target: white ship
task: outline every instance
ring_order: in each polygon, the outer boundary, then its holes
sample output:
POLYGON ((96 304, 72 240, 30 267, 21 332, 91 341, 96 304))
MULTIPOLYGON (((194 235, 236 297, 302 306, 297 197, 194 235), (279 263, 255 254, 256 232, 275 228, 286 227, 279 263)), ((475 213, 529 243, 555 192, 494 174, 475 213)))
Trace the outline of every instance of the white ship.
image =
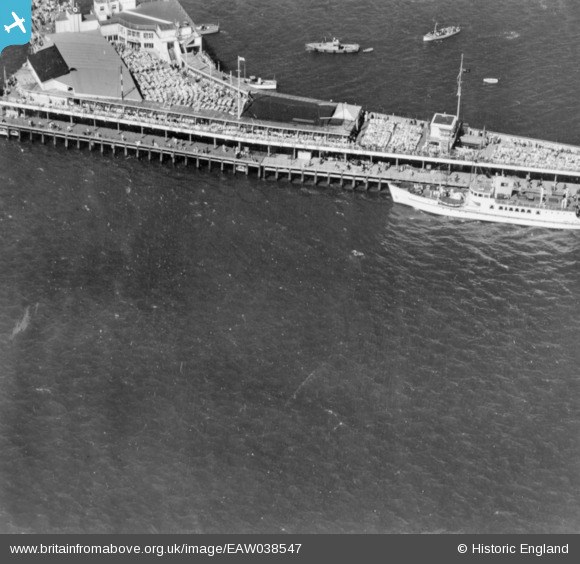
POLYGON ((208 35, 217 33, 221 30, 220 29, 219 23, 215 24, 213 23, 210 23, 206 24, 201 24, 195 28, 197 32, 201 35, 208 35))
POLYGON ((253 89, 268 90, 277 90, 277 81, 274 79, 263 79, 259 77, 253 75, 248 78, 243 78, 243 82, 245 83, 253 89))
POLYGON ((559 194, 552 191, 548 196, 542 187, 539 192, 531 189, 527 183, 518 179, 497 175, 491 178, 478 176, 470 185, 467 190, 454 189, 442 186, 425 185, 413 183, 401 184, 389 182, 389 189, 394 202, 409 206, 425 212, 466 220, 474 220, 558 229, 580 229, 580 205, 577 193, 572 195, 567 187, 563 187, 559 194))
POLYGON ((435 23, 434 30, 428 33, 423 36, 423 41, 426 42, 431 41, 442 40, 453 36, 459 33, 462 29, 458 26, 450 26, 442 28, 437 29, 437 23, 435 23))

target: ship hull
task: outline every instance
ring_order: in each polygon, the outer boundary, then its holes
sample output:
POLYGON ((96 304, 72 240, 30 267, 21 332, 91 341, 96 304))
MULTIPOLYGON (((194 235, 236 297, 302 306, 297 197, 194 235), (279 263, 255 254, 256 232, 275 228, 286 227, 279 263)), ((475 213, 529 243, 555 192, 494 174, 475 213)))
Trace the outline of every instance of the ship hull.
POLYGON ((423 41, 426 42, 443 40, 449 38, 458 34, 462 30, 458 29, 453 31, 452 31, 439 35, 433 34, 432 32, 427 34, 423 36, 423 41))
POLYGON ((251 89, 260 90, 277 90, 277 80, 266 80, 256 81, 246 80, 245 82, 251 89))
POLYGON ((352 44, 330 45, 314 43, 306 44, 306 50, 314 52, 340 54, 357 53, 361 47, 357 44, 352 44))
POLYGON ((195 28, 198 34, 203 35, 209 35, 218 33, 220 31, 220 27, 219 24, 201 24, 195 28))
POLYGON ((440 200, 425 197, 410 192, 406 189, 389 182, 389 188, 393 201, 399 204, 406 205, 427 213, 465 220, 471 220, 555 229, 580 230, 580 220, 574 211, 540 208, 531 208, 514 204, 494 204, 494 210, 483 207, 477 209, 474 205, 469 203, 457 206, 444 205, 440 200))

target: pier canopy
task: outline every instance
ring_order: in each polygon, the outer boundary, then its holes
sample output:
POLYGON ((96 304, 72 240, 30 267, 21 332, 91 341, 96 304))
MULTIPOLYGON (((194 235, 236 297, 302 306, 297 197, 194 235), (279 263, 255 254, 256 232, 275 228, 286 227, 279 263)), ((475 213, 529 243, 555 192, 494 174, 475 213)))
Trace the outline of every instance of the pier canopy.
POLYGON ((342 135, 350 135, 357 126, 363 109, 359 106, 337 103, 275 93, 267 93, 253 92, 250 96, 243 113, 243 117, 248 117, 259 121, 264 120, 297 127, 302 126, 307 126, 342 135))

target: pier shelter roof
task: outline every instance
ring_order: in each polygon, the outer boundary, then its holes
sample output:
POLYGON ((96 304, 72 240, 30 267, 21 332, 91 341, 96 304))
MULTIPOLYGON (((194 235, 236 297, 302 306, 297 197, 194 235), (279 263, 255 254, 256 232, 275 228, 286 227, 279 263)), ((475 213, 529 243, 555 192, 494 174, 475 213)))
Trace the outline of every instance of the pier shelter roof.
POLYGON ((69 67, 59 50, 54 44, 28 56, 28 60, 40 82, 45 82, 51 79, 58 78, 69 73, 69 67))
POLYGON ((355 126, 361 111, 361 107, 341 104, 337 103, 275 93, 259 93, 255 92, 250 95, 242 116, 260 121, 264 120, 280 124, 305 125, 331 130, 335 134, 349 135, 355 126))
POLYGON ((97 31, 80 33, 62 33, 49 36, 49 40, 58 50, 71 72, 60 76, 58 80, 73 89, 76 94, 80 96, 84 95, 105 98, 124 98, 130 100, 138 101, 142 99, 129 71, 109 42, 97 31), (123 91, 121 95, 121 83, 123 91))
POLYGON ((153 31, 157 28, 162 30, 175 29, 176 25, 170 22, 158 20, 154 20, 149 18, 144 18, 137 14, 130 12, 123 12, 114 15, 111 19, 104 23, 108 24, 119 23, 131 29, 146 31, 150 30, 153 31))
POLYGON ((155 0, 142 3, 134 9, 122 11, 115 14, 106 24, 119 22, 128 27, 136 29, 154 29, 158 27, 163 30, 168 29, 174 29, 183 24, 194 26, 193 22, 187 13, 176 0, 155 0))

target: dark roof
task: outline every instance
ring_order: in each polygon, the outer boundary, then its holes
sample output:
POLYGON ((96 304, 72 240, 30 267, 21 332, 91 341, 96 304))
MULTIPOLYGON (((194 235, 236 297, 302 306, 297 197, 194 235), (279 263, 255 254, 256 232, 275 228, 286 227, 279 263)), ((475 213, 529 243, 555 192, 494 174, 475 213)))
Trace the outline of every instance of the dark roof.
POLYGON ((60 77, 69 73, 69 68, 57 47, 53 45, 28 56, 29 61, 41 82, 45 82, 51 79, 60 77))
POLYGON ((280 122, 315 125, 319 126, 328 124, 334 113, 337 106, 337 103, 322 102, 295 97, 276 94, 259 93, 253 92, 250 101, 244 111, 244 116, 259 120, 275 121, 280 122))
POLYGON ((457 117, 453 115, 441 114, 435 114, 434 118, 433 119, 433 123, 441 125, 445 125, 449 126, 453 125, 454 122, 456 118, 457 117))

